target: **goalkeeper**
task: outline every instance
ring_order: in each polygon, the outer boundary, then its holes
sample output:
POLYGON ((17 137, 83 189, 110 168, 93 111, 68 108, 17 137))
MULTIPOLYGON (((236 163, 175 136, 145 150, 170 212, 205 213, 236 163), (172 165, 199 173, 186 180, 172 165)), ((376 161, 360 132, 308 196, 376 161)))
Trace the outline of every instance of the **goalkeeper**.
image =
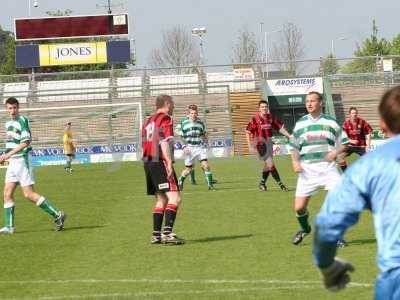
POLYGON ((188 116, 182 119, 180 123, 176 127, 177 133, 181 136, 183 144, 183 149, 185 156, 185 168, 182 172, 178 180, 178 184, 181 190, 183 190, 183 185, 186 178, 192 171, 195 159, 197 159, 201 162, 201 166, 204 172, 209 190, 213 189, 213 179, 208 160, 207 153, 206 126, 198 117, 198 109, 197 105, 192 104, 188 106, 188 116))
POLYGON ((71 174, 73 170, 71 166, 72 162, 75 157, 76 148, 75 147, 72 137, 71 124, 72 126, 71 122, 68 122, 64 130, 63 137, 64 154, 66 155, 66 162, 65 171, 71 174))
POLYGON ((376 150, 367 154, 353 164, 344 174, 340 183, 330 191, 324 204, 316 220, 316 228, 313 251, 316 264, 321 271, 325 288, 334 291, 344 288, 350 280, 349 273, 354 270, 350 263, 336 257, 336 243, 343 235, 347 229, 358 221, 360 213, 365 209, 371 210, 373 217, 378 249, 377 262, 381 272, 376 282, 375 289, 375 299, 379 300, 383 299, 388 300, 400 299, 400 163, 400 85, 386 92, 383 96, 379 105, 380 123, 383 130, 391 139, 376 150))

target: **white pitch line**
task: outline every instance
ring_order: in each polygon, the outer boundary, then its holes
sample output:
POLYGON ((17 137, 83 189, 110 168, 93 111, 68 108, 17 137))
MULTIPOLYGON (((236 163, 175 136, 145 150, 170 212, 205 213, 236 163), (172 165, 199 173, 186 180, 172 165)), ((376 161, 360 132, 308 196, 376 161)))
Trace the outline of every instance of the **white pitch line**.
POLYGON ((259 288, 240 288, 224 289, 202 290, 178 290, 158 292, 159 291, 151 292, 122 293, 100 294, 73 295, 67 296, 51 296, 39 297, 39 300, 51 300, 74 299, 102 298, 112 297, 113 298, 127 298, 140 297, 140 298, 156 296, 186 295, 206 294, 211 293, 226 293, 249 292, 263 292, 277 290, 284 290, 307 289, 314 289, 319 287, 319 285, 300 285, 296 286, 271 287, 259 288))
MULTIPOLYGON (((260 284, 305 285, 321 285, 321 281, 308 281, 288 280, 266 279, 257 279, 253 280, 241 279, 232 279, 234 280, 226 279, 179 279, 68 279, 66 280, 37 280, 15 281, 0 281, 0 285, 15 284, 21 285, 36 284, 51 284, 49 285, 58 284, 95 284, 99 283, 103 284, 112 283, 146 283, 169 284, 173 283, 178 284, 260 284)), ((372 287, 375 285, 368 283, 351 282, 349 286, 358 287, 372 287)))

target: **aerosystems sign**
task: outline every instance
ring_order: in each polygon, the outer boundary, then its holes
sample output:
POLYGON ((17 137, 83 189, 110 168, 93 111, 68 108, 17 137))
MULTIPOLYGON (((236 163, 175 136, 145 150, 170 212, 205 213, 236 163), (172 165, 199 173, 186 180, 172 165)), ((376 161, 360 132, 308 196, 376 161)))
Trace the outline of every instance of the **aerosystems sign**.
POLYGON ((89 42, 87 43, 56 44, 39 45, 40 66, 71 65, 78 64, 86 64, 107 63, 107 55, 106 42, 89 42))
POLYGON ((303 78, 282 79, 274 80, 267 80, 264 91, 267 94, 268 100, 272 106, 297 105, 303 105, 305 102, 305 97, 309 92, 314 91, 318 92, 323 94, 323 82, 322 77, 307 77, 303 78))

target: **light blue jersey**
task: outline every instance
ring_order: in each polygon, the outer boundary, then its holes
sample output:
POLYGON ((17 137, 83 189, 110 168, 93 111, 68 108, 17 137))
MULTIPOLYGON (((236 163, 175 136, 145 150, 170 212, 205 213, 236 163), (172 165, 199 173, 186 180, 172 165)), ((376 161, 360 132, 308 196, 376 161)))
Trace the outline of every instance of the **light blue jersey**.
POLYGON ((346 230, 358 221, 360 213, 365 209, 371 210, 373 217, 378 247, 377 259, 379 268, 383 272, 400 267, 400 136, 398 135, 372 152, 364 156, 352 165, 343 175, 340 183, 333 189, 329 193, 316 220, 316 230, 314 244, 314 256, 316 263, 319 267, 327 267, 332 263, 336 252, 336 243, 343 235, 346 230))

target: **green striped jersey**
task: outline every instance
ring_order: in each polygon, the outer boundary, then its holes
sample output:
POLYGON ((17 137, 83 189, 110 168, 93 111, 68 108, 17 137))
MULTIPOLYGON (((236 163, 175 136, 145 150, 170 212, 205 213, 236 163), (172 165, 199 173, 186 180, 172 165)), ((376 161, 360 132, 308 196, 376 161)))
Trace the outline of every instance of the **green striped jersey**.
MULTIPOLYGON (((29 122, 27 118, 23 116, 17 116, 17 118, 12 120, 7 121, 5 125, 6 131, 6 153, 7 153, 15 148, 22 142, 27 141, 31 141, 31 134, 29 124, 29 122)), ((14 157, 26 156, 33 149, 29 146, 11 156, 14 157)))
POLYGON ((299 119, 296 123, 293 132, 293 137, 289 143, 291 147, 299 151, 301 161, 309 163, 325 161, 323 160, 329 151, 336 150, 342 144, 347 144, 349 141, 347 136, 335 119, 322 113, 318 118, 315 119, 309 114, 299 119))
POLYGON ((206 128, 204 123, 199 119, 198 118, 195 122, 191 121, 189 117, 184 117, 176 127, 177 132, 183 139, 187 144, 193 146, 197 146, 202 144, 204 140, 206 132, 206 128))

